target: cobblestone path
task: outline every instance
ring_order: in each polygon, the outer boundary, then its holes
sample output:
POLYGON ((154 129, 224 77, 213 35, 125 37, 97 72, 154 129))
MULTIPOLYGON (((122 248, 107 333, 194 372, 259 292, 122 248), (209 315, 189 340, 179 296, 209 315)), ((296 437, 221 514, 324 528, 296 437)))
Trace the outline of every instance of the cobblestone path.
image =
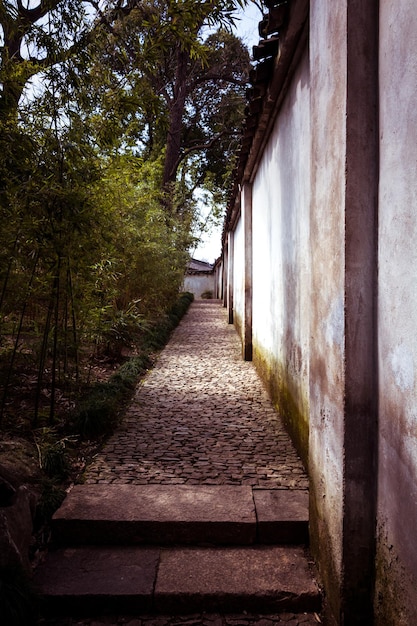
MULTIPOLYGON (((218 301, 195 301, 159 357, 156 364, 138 387, 135 397, 121 425, 86 472, 86 483, 249 485, 271 489, 308 489, 308 480, 301 462, 252 364, 242 360, 240 341, 233 326, 227 324, 227 313, 218 301)), ((315 614, 283 613, 279 615, 212 615, 208 614, 181 616, 110 616, 86 620, 66 619, 40 622, 44 626, 196 626, 317 626, 321 618, 315 614)))
POLYGON ((86 483, 179 484, 206 484, 213 485, 230 484, 283 489, 308 489, 308 481, 300 460, 251 363, 242 360, 240 341, 233 326, 227 323, 226 311, 218 301, 195 301, 159 357, 155 366, 140 384, 122 425, 112 437, 87 471, 86 483))

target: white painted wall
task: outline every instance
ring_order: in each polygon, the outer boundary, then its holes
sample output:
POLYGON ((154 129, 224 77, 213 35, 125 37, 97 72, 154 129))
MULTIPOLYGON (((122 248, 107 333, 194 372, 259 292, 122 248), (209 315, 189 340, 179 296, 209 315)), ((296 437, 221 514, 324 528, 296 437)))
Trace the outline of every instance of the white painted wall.
POLYGON ((233 249, 234 253, 234 271, 233 294, 233 310, 234 322, 243 342, 243 338, 244 304, 244 284, 245 280, 244 273, 244 234, 243 221, 240 217, 234 229, 234 245, 233 249))
POLYGON ((377 584, 377 604, 379 624, 392 623, 383 619, 388 610, 395 611, 397 626, 417 624, 417 545, 416 540, 417 518, 417 104, 417 14, 414 0, 405 0, 398 4, 385 0, 380 0, 380 175, 379 198, 379 338, 379 413, 380 435, 379 462, 378 549, 379 577, 377 584), (387 583, 390 577, 396 577, 396 589, 387 583))
POLYGON ((212 297, 216 296, 215 295, 215 278, 214 274, 206 274, 186 275, 184 279, 183 287, 183 291, 193 293, 196 300, 197 299, 201 299, 202 293, 209 291, 213 293, 212 297))
POLYGON ((219 261, 215 267, 215 290, 216 288, 215 297, 218 299, 222 298, 223 292, 223 262, 219 261))
POLYGON ((308 355, 309 339, 308 304, 310 292, 309 227, 310 147, 309 66, 308 53, 306 49, 261 160, 253 185, 253 346, 255 363, 263 369, 276 401, 280 402, 278 386, 283 383, 305 421, 304 435, 308 434, 308 355))
POLYGON ((345 175, 346 145, 345 128, 346 106, 346 2, 312 2, 310 7, 311 131, 312 135, 311 170, 311 251, 312 297, 310 304, 311 331, 310 370, 310 414, 309 469, 311 477, 311 499, 314 504, 312 519, 314 553, 321 551, 326 587, 341 585, 342 579, 344 416, 344 307, 345 175))

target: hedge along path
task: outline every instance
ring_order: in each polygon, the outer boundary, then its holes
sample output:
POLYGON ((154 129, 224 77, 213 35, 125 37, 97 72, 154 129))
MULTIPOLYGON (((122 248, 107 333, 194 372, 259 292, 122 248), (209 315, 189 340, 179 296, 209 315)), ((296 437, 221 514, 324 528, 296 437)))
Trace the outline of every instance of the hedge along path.
POLYGON ((233 326, 227 323, 227 313, 219 301, 204 300, 194 302, 161 353, 154 367, 138 385, 134 398, 121 424, 87 470, 85 476, 85 483, 224 485, 248 485, 273 489, 308 489, 308 480, 300 459, 251 362, 242 360, 240 340, 233 326))

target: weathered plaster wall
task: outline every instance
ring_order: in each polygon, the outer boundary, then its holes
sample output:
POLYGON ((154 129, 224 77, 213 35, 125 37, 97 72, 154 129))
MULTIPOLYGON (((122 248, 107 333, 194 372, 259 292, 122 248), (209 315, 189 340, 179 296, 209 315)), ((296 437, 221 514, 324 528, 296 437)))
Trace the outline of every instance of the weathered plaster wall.
POLYGON ((376 610, 378 625, 407 626, 417 623, 417 342, 417 108, 417 19, 415 0, 408 0, 395 4, 387 0, 380 0, 380 53, 379 57, 380 103, 380 176, 379 199, 379 428, 380 435, 379 462, 378 522, 376 610))
POLYGON ((308 454, 308 351, 309 345, 308 304, 310 293, 309 232, 310 137, 309 122, 309 66, 308 49, 306 49, 262 157, 253 185, 252 197, 253 233, 253 359, 270 389, 271 393, 290 429, 302 456, 306 462, 308 454))
POLYGON ((318 561, 326 589, 335 591, 334 597, 328 598, 334 613, 338 615, 340 602, 337 589, 342 585, 343 490, 344 372, 345 319, 344 314, 345 182, 346 142, 346 37, 347 19, 346 2, 326 2, 310 3, 311 141, 311 263, 312 297, 310 305, 311 336, 310 361, 310 416, 309 471, 311 478, 311 525, 312 549, 318 561))
POLYGON ((195 299, 201 299, 202 294, 207 291, 212 292, 214 298, 215 288, 215 277, 214 273, 212 274, 203 274, 189 275, 185 276, 183 286, 183 290, 194 294, 195 299))
MULTIPOLYGON (((342 0, 310 2, 310 42, 291 83, 255 175, 252 188, 253 212, 253 357, 294 436, 302 455, 307 451, 306 426, 309 422, 308 465, 310 480, 310 512, 311 546, 325 586, 328 622, 352 626, 370 626, 374 601, 376 626, 408 626, 417 622, 417 465, 417 177, 417 16, 413 0, 394 5, 388 0, 342 0)), ((237 326, 242 309, 242 243, 237 225, 233 296, 236 300, 237 326)))
POLYGON ((378 158, 377 141, 377 65, 378 1, 360 3, 355 0, 316 2, 310 5, 312 169, 311 186, 311 256, 312 278, 310 376, 310 454, 309 461, 311 505, 310 514, 312 547, 326 586, 329 611, 341 624, 358 626, 372 624, 372 600, 375 547, 377 418, 375 400, 377 393, 375 324, 376 252, 378 158))
POLYGON ((244 236, 243 221, 240 217, 234 229, 234 245, 233 249, 234 259, 234 278, 235 276, 233 287, 233 321, 243 342, 244 299, 244 236))
POLYGON ((215 298, 218 299, 222 299, 223 295, 223 265, 222 261, 218 261, 215 267, 215 298))

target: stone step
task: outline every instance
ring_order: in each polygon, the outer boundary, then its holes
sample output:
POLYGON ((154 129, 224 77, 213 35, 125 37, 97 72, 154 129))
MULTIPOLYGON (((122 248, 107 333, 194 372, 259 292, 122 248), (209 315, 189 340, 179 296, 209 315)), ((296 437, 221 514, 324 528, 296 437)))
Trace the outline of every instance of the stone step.
POLYGON ((290 612, 295 613, 321 611, 321 596, 303 547, 297 546, 270 546, 197 548, 187 547, 163 547, 93 546, 61 549, 49 553, 46 560, 36 571, 35 582, 43 599, 43 614, 82 616, 113 614, 190 614, 202 612, 223 613, 275 613, 290 612))
POLYGON ((52 527, 54 541, 63 545, 90 544, 194 544, 249 545, 256 543, 308 543, 308 492, 300 490, 281 490, 253 489, 249 486, 204 486, 172 485, 86 484, 75 486, 53 518, 52 527))

